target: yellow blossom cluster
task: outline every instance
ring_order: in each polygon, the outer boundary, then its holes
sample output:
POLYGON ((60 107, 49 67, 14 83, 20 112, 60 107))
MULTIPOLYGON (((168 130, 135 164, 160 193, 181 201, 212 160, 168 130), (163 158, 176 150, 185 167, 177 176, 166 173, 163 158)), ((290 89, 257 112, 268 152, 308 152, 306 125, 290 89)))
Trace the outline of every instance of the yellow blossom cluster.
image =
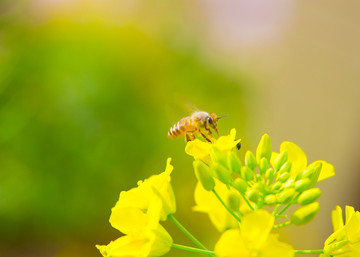
POLYGON ((322 250, 294 250, 293 246, 279 240, 279 234, 273 233, 273 229, 291 225, 303 225, 311 221, 319 211, 320 205, 316 200, 321 196, 321 190, 315 187, 317 183, 335 175, 333 164, 320 160, 308 164, 307 157, 301 148, 292 142, 285 141, 280 146, 279 152, 273 151, 270 138, 267 134, 263 135, 254 154, 250 151, 245 152, 244 164, 237 155, 237 149, 241 140, 236 139, 236 132, 233 128, 228 135, 213 139, 211 143, 196 139, 187 143, 185 152, 194 158, 193 166, 198 182, 194 192, 195 204, 193 210, 207 214, 220 235, 212 251, 207 248, 188 231, 173 215, 176 210, 175 197, 170 183, 173 167, 168 159, 165 171, 139 182, 136 188, 121 192, 119 199, 112 211, 110 218, 110 224, 124 235, 106 245, 96 246, 104 257, 140 257, 161 256, 167 253, 171 248, 175 248, 215 257, 292 257, 298 254, 320 254, 320 257, 360 257, 360 213, 349 206, 345 207, 346 219, 344 223, 341 209, 338 205, 332 213, 334 231, 325 242, 322 250), (171 236, 160 223, 168 218, 199 248, 175 244, 171 236), (286 212, 290 206, 296 204, 300 205, 289 217, 286 212), (283 223, 277 222, 279 218, 288 220, 283 223))
POLYGON ((166 219, 168 215, 176 211, 175 197, 170 182, 170 177, 173 167, 170 163, 171 159, 169 157, 165 171, 158 175, 154 175, 144 181, 139 181, 137 187, 120 193, 119 199, 112 211, 110 218, 111 225, 125 235, 111 242, 107 245, 96 245, 103 256, 112 257, 135 257, 158 256, 163 255, 169 251, 173 242, 172 238, 159 222, 166 219))

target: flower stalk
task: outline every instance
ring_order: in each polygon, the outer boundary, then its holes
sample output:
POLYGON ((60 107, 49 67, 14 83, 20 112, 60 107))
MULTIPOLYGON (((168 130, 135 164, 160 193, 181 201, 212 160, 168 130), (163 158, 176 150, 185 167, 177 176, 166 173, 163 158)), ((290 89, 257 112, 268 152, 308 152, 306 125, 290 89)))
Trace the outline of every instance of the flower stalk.
POLYGON ((171 213, 168 217, 187 237, 196 245, 203 250, 208 250, 204 245, 183 226, 171 213))

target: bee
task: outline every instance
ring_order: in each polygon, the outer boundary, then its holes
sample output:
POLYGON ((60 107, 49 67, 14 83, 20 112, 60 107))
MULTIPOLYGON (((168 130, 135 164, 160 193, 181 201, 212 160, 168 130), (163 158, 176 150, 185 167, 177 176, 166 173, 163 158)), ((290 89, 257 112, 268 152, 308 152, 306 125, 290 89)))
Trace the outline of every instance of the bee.
POLYGON ((176 138, 181 136, 185 134, 185 138, 186 142, 190 141, 195 139, 195 133, 199 133, 203 137, 209 142, 211 143, 211 140, 207 136, 207 135, 211 138, 213 137, 212 133, 210 129, 214 129, 219 137, 219 134, 217 128, 217 121, 221 118, 226 116, 217 117, 217 115, 213 113, 210 114, 206 112, 202 111, 196 111, 190 116, 182 119, 171 127, 168 133, 168 138, 176 138))

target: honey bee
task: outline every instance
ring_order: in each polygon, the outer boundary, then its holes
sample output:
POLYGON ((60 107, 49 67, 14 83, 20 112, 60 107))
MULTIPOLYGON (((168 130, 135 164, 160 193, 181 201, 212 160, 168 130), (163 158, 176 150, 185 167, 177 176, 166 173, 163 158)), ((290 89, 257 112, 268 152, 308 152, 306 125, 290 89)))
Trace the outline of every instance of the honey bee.
POLYGON ((210 129, 214 129, 219 137, 219 134, 217 128, 217 121, 221 118, 226 116, 217 117, 217 115, 213 113, 210 114, 206 112, 202 111, 196 111, 190 116, 182 119, 170 128, 168 135, 169 138, 176 138, 181 136, 185 134, 185 138, 186 142, 190 141, 195 139, 195 133, 199 133, 203 137, 209 142, 211 143, 211 140, 207 136, 207 135, 211 138, 213 137, 212 133, 210 129))

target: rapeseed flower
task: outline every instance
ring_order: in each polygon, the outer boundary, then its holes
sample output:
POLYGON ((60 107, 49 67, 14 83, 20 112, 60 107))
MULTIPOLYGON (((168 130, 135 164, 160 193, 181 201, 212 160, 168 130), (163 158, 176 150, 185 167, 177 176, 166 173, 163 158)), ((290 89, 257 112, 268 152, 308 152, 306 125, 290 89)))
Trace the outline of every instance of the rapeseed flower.
POLYGON ((200 160, 207 164, 211 164, 212 160, 211 156, 211 152, 214 148, 224 153, 225 154, 233 149, 240 141, 235 139, 236 135, 236 130, 231 128, 230 134, 226 136, 222 136, 217 139, 212 138, 212 144, 197 139, 188 142, 186 146, 185 151, 188 155, 193 156, 195 160, 200 160))
POLYGON ((110 222, 113 227, 126 234, 116 240, 111 242, 107 245, 96 245, 96 246, 104 257, 136 257, 159 256, 163 255, 169 251, 173 242, 172 238, 167 232, 159 223, 160 215, 162 208, 162 201, 156 195, 149 204, 147 212, 145 213, 140 209, 132 207, 121 207, 112 209, 112 214, 110 218, 110 222))
POLYGON ((215 246, 215 254, 219 257, 275 257, 273 256, 282 257, 294 257, 294 250, 291 245, 278 241, 276 234, 272 234, 270 233, 274 224, 275 217, 265 210, 256 210, 248 214, 242 220, 240 229, 229 229, 222 234, 215 246))
POLYGON ((114 208, 133 207, 138 208, 144 211, 147 210, 152 199, 157 195, 162 199, 162 209, 160 219, 165 221, 169 214, 175 213, 176 209, 176 203, 175 198, 171 184, 170 185, 171 177, 170 177, 173 167, 170 163, 172 158, 168 158, 166 167, 165 171, 160 174, 151 176, 151 177, 142 181, 138 181, 138 186, 127 191, 121 191, 119 199, 114 208))
POLYGON ((147 179, 138 182, 138 186, 127 191, 122 191, 118 201, 113 209, 109 220, 112 226, 121 232, 125 235, 111 242, 107 245, 96 245, 103 256, 114 257, 137 257, 160 256, 168 252, 172 245, 172 238, 163 227, 159 223, 160 220, 165 220, 169 214, 175 213, 176 208, 175 199, 170 181, 170 177, 173 167, 170 163, 172 158, 168 158, 165 171, 158 175, 154 175, 147 179))
POLYGON ((324 253, 322 257, 338 256, 345 257, 356 257, 360 256, 360 211, 355 211, 353 207, 349 206, 345 206, 345 216, 346 214, 345 224, 342 215, 342 209, 338 206, 336 206, 335 210, 332 211, 332 220, 334 231, 334 233, 330 235, 324 244, 324 253))

